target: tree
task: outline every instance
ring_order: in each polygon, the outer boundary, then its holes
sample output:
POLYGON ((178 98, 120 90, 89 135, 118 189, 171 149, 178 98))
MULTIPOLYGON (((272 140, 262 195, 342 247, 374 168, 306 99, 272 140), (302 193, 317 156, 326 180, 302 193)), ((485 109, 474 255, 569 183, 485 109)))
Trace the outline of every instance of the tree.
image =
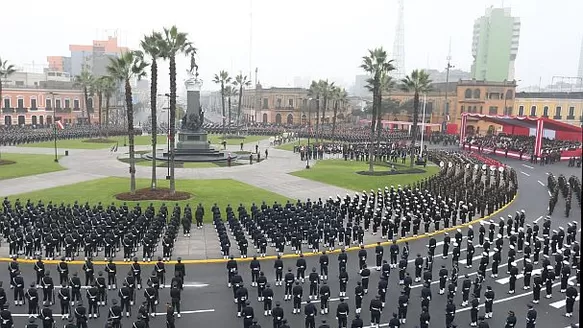
POLYGON ((333 109, 334 111, 333 115, 332 130, 332 142, 336 141, 335 140, 335 133, 336 129, 337 117, 339 106, 340 106, 344 107, 347 101, 347 93, 345 89, 344 88, 334 87, 333 89, 332 96, 334 101, 334 105, 333 109))
POLYGON ((369 55, 362 57, 363 61, 360 67, 365 71, 370 74, 371 77, 367 80, 367 88, 372 91, 373 95, 372 115, 371 122, 369 157, 369 172, 374 172, 373 159, 373 146, 374 134, 376 125, 375 118, 379 119, 377 117, 382 102, 380 98, 381 96, 381 89, 382 77, 391 71, 394 70, 393 61, 388 59, 386 51, 381 47, 369 51, 369 55))
POLYGON ((226 87, 225 85, 225 96, 227 100, 227 112, 229 131, 232 121, 232 97, 236 96, 238 92, 236 88, 235 87, 231 85, 227 85, 226 87))
POLYGON ((414 151, 417 135, 417 130, 419 111, 419 98, 420 94, 425 94, 431 90, 431 81, 428 74, 423 70, 414 70, 411 74, 407 76, 401 80, 400 90, 407 92, 414 92, 413 105, 413 122, 411 134, 411 161, 410 165, 413 166, 415 156, 414 151))
POLYGON ((387 111, 384 111, 383 102, 382 98, 383 94, 387 93, 395 87, 395 82, 388 74, 384 74, 381 78, 381 82, 379 90, 379 103, 377 113, 376 123, 377 127, 377 152, 380 148, 381 134, 383 129, 382 124, 382 117, 384 113, 387 113, 387 111))
POLYGON ((130 169, 130 193, 134 194, 136 189, 135 170, 135 149, 134 134, 132 88, 130 83, 135 78, 140 79, 146 75, 145 69, 148 65, 143 60, 143 53, 134 51, 122 53, 120 57, 116 58, 111 58, 107 70, 111 77, 119 81, 124 84, 128 132, 129 157, 130 169))
POLYGON ((117 84, 115 80, 112 76, 107 75, 100 77, 100 86, 104 96, 105 100, 105 125, 108 126, 109 122, 110 101, 112 96, 117 90, 117 84))
POLYGON ((333 82, 330 83, 328 80, 319 80, 319 88, 322 96, 323 102, 322 111, 322 115, 320 127, 320 137, 321 137, 323 130, 323 126, 325 119, 325 115, 328 105, 328 101, 335 87, 333 82))
MULTIPOLYGON (((315 99, 316 101, 316 127, 315 131, 318 131, 319 122, 320 100, 321 91, 320 87, 321 87, 319 83, 315 81, 312 81, 310 86, 308 90, 308 95, 311 99, 315 99)), ((311 117, 308 117, 308 123, 309 125, 311 121, 311 117)), ((310 106, 310 103, 308 103, 308 106, 310 106)), ((316 133, 316 137, 317 139, 317 135, 316 133)))
POLYGON ((140 44, 144 52, 149 55, 151 60, 150 69, 151 84, 150 85, 150 102, 151 130, 152 162, 152 168, 150 189, 155 191, 157 180, 156 171, 157 167, 156 160, 157 132, 157 80, 158 72, 157 61, 161 56, 161 49, 163 40, 161 33, 154 32, 150 35, 146 35, 140 44))
POLYGON ((238 74, 235 78, 233 82, 234 86, 239 86, 238 95, 238 100, 237 119, 237 123, 240 124, 240 119, 242 104, 243 91, 244 87, 247 87, 251 85, 251 80, 248 80, 246 75, 238 74))
POLYGON ((170 192, 173 196, 175 192, 175 156, 174 152, 175 144, 176 116, 176 93, 177 89, 176 80, 176 56, 181 54, 188 55, 194 54, 198 51, 188 40, 187 33, 179 32, 176 26, 172 26, 171 28, 164 28, 164 32, 162 37, 163 41, 160 43, 161 57, 169 61, 170 93, 169 101, 170 119, 169 125, 170 153, 170 192))
POLYGON ((231 82, 231 77, 229 77, 229 75, 227 71, 222 70, 217 74, 215 74, 213 81, 215 83, 220 85, 222 113, 223 137, 225 136, 226 117, 225 98, 226 94, 225 93, 225 89, 227 85, 231 82))
POLYGON ((84 97, 84 104, 86 109, 87 121, 88 124, 91 124, 90 113, 90 109, 88 105, 89 101, 89 98, 92 94, 93 87, 95 83, 95 79, 94 77, 85 65, 84 65, 80 74, 75 77, 75 81, 76 85, 82 88, 84 97))

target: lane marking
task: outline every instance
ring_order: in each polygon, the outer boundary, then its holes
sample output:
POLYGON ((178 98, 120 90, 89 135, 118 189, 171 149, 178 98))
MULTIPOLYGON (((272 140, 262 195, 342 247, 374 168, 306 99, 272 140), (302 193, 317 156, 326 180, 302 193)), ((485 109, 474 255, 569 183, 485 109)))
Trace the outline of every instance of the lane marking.
POLYGON ((526 176, 530 176, 530 174, 526 173, 523 171, 520 172, 526 176))
MULTIPOLYGON (((521 294, 513 295, 513 296, 501 299, 494 300, 493 304, 496 304, 527 296, 532 295, 532 291, 521 294)), ((456 310, 456 313, 468 311, 472 308, 468 306, 468 307, 463 308, 459 309, 456 310)), ((554 287, 558 286, 562 283, 561 282, 557 282, 552 285, 554 287)), ((480 308, 484 307, 485 303, 483 303, 479 305, 479 309, 480 308)), ((573 280, 577 277, 572 277, 568 279, 570 280, 569 281, 573 280)))
POLYGON ((550 190, 548 190, 548 193, 549 197, 552 197, 552 194, 550 190))
MULTIPOLYGON (((327 301, 332 302, 336 302, 340 300, 340 297, 336 297, 338 298, 331 298, 327 301)), ((318 299, 314 299, 309 302, 313 303, 320 303, 321 301, 318 294, 318 299)), ((347 300, 350 298, 347 296, 341 297, 345 300, 347 300)), ((307 304, 307 301, 302 301, 301 305, 302 304, 307 304)))
MULTIPOLYGON (((189 314, 206 313, 215 312, 215 309, 203 309, 201 310, 189 310, 179 312, 182 314, 189 314)), ((29 317, 29 314, 19 313, 12 313, 13 318, 14 317, 29 317)), ((166 316, 166 312, 158 312, 154 314, 157 316, 166 316)), ((62 317, 62 315, 57 313, 53 313, 53 317, 62 317)), ((107 311, 101 311, 104 313, 101 313, 107 315, 107 311)))
MULTIPOLYGON (((555 307, 553 308, 559 309, 565 306, 566 306, 566 299, 564 299, 550 304, 550 306, 555 307)), ((580 300, 580 296, 577 296, 575 300, 575 301, 579 301, 580 300)))
MULTIPOLYGON (((505 277, 507 278, 503 278, 496 280, 497 283, 502 284, 508 284, 510 280, 510 277, 505 277)), ((532 271, 532 275, 538 274, 542 272, 542 268, 538 269, 536 269, 532 271)), ((525 275, 521 273, 516 276, 517 280, 520 279, 522 279, 524 276, 525 275)))
POLYGON ((541 216, 532 222, 536 223, 542 219, 544 217, 542 216, 541 216))
MULTIPOLYGON (((198 288, 205 287, 209 286, 209 284, 201 283, 186 283, 182 285, 184 286, 182 287, 194 288, 198 288)), ((170 288, 171 286, 170 284, 166 284, 164 285, 160 285, 161 288, 170 288)), ((63 287, 59 284, 54 286, 55 289, 59 289, 63 287)), ((88 289, 92 286, 81 286, 81 289, 88 289)), ((116 287, 121 286, 116 284, 116 287)), ((118 288, 114 289, 116 290, 120 289, 118 288)), ((114 290, 112 289, 107 289, 110 290, 114 290)), ((68 285, 67 285, 67 286, 71 287, 68 285)), ((136 290, 138 290, 137 287, 136 290)))
POLYGON ((538 182, 541 186, 545 187, 545 184, 539 180, 538 181, 538 182))
POLYGON ((530 166, 526 164, 523 164, 521 165, 530 169, 534 169, 534 167, 532 166, 530 166))

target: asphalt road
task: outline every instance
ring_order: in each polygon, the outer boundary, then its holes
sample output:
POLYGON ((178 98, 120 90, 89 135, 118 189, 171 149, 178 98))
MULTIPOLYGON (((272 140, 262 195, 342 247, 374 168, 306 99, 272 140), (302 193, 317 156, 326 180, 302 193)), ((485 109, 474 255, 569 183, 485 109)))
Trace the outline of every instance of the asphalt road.
MULTIPOLYGON (((185 289, 182 295, 182 318, 177 319, 177 327, 243 327, 242 319, 237 318, 231 290, 226 287, 227 273, 224 264, 188 265, 185 289)), ((548 200, 546 184, 547 172, 552 172, 557 176, 561 173, 566 175, 581 174, 580 170, 561 164, 543 167, 513 160, 503 160, 519 172, 519 195, 516 201, 500 215, 504 217, 525 208, 528 223, 535 221, 542 223, 541 217, 546 215, 548 200)), ((495 292, 494 318, 488 320, 491 327, 503 327, 508 310, 514 310, 518 319, 518 327, 524 327, 527 305, 532 299, 531 291, 522 291, 522 279, 518 279, 516 294, 508 295, 508 281, 505 268, 507 249, 502 252, 503 257, 498 278, 494 279, 487 275, 482 294, 487 286, 492 286, 495 292)), ((574 315, 571 319, 563 316, 565 309, 564 294, 559 293, 559 287, 554 286, 552 300, 542 298, 540 304, 535 306, 538 312, 537 327, 566 327, 579 321, 579 302, 576 303, 574 315)), ((261 261, 262 268, 275 291, 275 301, 280 301, 291 328, 304 327, 304 315, 293 315, 291 301, 283 302, 283 286, 274 286, 273 260, 261 261)), ((329 315, 317 316, 317 326, 324 317, 333 327, 337 326, 334 314, 338 303, 338 274, 337 255, 331 255, 329 283, 332 293, 329 315)), ((271 318, 263 317, 263 305, 258 302, 255 288, 250 286, 251 277, 248 262, 241 262, 239 268, 250 294, 251 304, 262 327, 272 327, 271 318)), ((397 299, 400 294, 397 270, 392 270, 390 278, 386 305, 381 317, 382 326, 387 326, 393 312, 397 312, 397 299)), ((430 305, 431 327, 444 327, 446 295, 438 295, 438 287, 436 283, 432 285, 433 298, 430 305)), ((356 252, 348 254, 348 268, 349 280, 347 292, 347 302, 350 307, 349 323, 354 316, 354 288, 359 280, 356 252)), ((409 303, 408 320, 404 327, 415 327, 419 324, 421 286, 414 284, 409 303)), ((567 223, 574 220, 581 221, 581 212, 578 206, 574 206, 570 218, 564 218, 564 201, 560 199, 552 220, 552 230, 560 226, 567 227, 567 223)), ((370 289, 363 302, 362 317, 366 325, 370 324, 369 302, 376 294, 379 272, 372 270, 370 289)), ((461 307, 461 291, 455 297, 457 309, 455 320, 459 327, 469 327, 469 308, 461 307)), ((411 262, 417 253, 426 254, 426 239, 410 242, 411 262)), ((26 308, 11 306, 17 327, 23 327, 26 320, 26 308)), ((27 286, 35 276, 32 265, 20 264, 27 286)), ((475 277, 475 269, 465 269, 465 252, 461 254, 459 286, 466 272, 475 277)), ((442 263, 451 268, 451 259, 445 260, 436 255, 434 266, 434 280, 442 263)), ((169 299, 169 289, 162 290, 158 313, 164 312, 164 305, 169 299)), ((102 311, 103 317, 90 320, 89 327, 103 327, 107 306, 102 311)), ((151 327, 164 327, 165 319, 163 315, 151 320, 151 327)), ((308 274, 312 267, 318 267, 318 257, 307 257, 308 274)), ((4 285, 7 290, 9 300, 14 299, 8 287, 8 274, 4 273, 4 285)), ((368 267, 374 266, 374 250, 369 249, 368 267)), ((286 259, 284 263, 295 270, 295 259, 286 259)), ((304 285, 304 302, 309 292, 307 281, 304 285)), ((70 265, 70 272, 81 271, 79 266, 70 265)), ((143 298, 143 290, 137 292, 138 305, 143 298)), ((128 267, 122 266, 118 269, 120 278, 128 267)), ((521 270, 522 256, 519 252, 516 259, 521 270)), ((476 265, 480 257, 479 247, 474 257, 476 265)), ((143 275, 150 273, 149 267, 143 266, 143 275)), ((413 275, 413 262, 409 264, 408 272, 413 275)), ((116 298, 116 292, 110 291, 109 299, 116 298)), ((124 326, 129 327, 130 319, 123 319, 124 326)), ((435 255, 442 253, 439 243, 435 255)), ((132 317, 136 318, 137 306, 133 310, 132 317)), ((57 304, 53 309, 56 314, 60 311, 57 304)), ((173 269, 169 268, 167 276, 171 277, 173 269)), ((386 248, 385 258, 389 255, 386 248)), ((438 243, 442 237, 437 237, 438 243)))

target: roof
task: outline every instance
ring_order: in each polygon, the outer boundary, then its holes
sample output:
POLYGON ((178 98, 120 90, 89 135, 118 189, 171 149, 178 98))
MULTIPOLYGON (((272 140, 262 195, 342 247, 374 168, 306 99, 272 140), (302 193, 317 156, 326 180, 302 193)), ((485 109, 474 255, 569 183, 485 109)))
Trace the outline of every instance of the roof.
POLYGON ((583 100, 583 92, 517 92, 514 98, 527 98, 531 99, 538 98, 561 99, 578 99, 583 100))
POLYGON ((497 115, 490 115, 475 113, 462 113, 462 115, 471 117, 501 125, 509 125, 530 128, 536 128, 537 121, 542 120, 544 123, 544 128, 549 130, 567 132, 572 132, 581 133, 583 129, 573 125, 548 118, 541 117, 519 116, 497 115))

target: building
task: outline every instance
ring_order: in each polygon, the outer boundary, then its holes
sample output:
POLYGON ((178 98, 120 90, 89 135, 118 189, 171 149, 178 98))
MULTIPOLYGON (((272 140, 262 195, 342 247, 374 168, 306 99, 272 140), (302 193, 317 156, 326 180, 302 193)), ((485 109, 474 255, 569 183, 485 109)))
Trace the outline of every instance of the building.
POLYGON ((69 73, 72 77, 80 74, 83 69, 89 69, 94 76, 101 76, 107 74, 106 68, 109 64, 111 57, 119 56, 121 53, 129 51, 129 48, 119 46, 117 37, 108 37, 108 40, 94 40, 91 45, 69 45, 70 57, 58 56, 48 56, 47 59, 49 70, 69 73))
POLYGON ((356 75, 355 77, 355 81, 352 90, 351 94, 357 97, 372 97, 372 95, 370 91, 366 88, 367 82, 368 78, 369 80, 369 75, 362 74, 360 75, 356 75))
POLYGON ((45 70, 45 73, 28 72, 22 71, 18 71, 10 75, 3 80, 3 86, 12 87, 10 86, 18 87, 22 87, 26 86, 33 87, 37 87, 43 84, 54 82, 61 82, 65 84, 69 83, 72 87, 71 81, 71 77, 67 72, 59 71, 45 70))
POLYGON ((449 74, 449 79, 447 76, 447 70, 440 71, 435 69, 429 69, 424 71, 429 74, 431 81, 435 83, 448 82, 462 80, 467 80, 471 79, 471 73, 458 69, 450 69, 449 74))
MULTIPOLYGON (((86 117, 87 113, 84 107, 83 94, 82 90, 72 88, 70 84, 41 82, 39 86, 8 86, 4 87, 2 92, 1 125, 43 125, 52 124, 55 117, 64 123, 75 124, 86 122, 86 117)), ((94 101, 93 97, 90 97, 88 103, 89 110, 92 122, 96 122, 98 119, 96 112, 93 107, 94 101)))
POLYGON ((546 117, 566 123, 579 126, 583 125, 583 92, 518 92, 516 96, 514 107, 515 114, 519 116, 546 117))
POLYGON ((486 15, 475 20, 473 31, 472 54, 474 60, 472 66, 472 78, 478 80, 501 82, 507 80, 509 81, 514 79, 514 65, 518 50, 520 30, 520 18, 512 17, 510 8, 493 8, 491 7, 486 10, 486 15))

